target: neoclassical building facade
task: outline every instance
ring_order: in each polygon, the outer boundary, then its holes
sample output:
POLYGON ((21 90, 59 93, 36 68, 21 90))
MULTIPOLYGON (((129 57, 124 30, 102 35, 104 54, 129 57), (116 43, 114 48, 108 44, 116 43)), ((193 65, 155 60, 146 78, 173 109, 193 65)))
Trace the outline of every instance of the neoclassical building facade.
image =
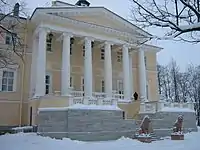
POLYGON ((59 1, 53 1, 51 7, 39 7, 35 9, 32 15, 26 22, 26 27, 24 39, 26 44, 24 60, 24 65, 20 60, 18 67, 7 69, 1 69, 1 78, 0 107, 1 115, 0 126, 9 126, 22 124, 26 125, 38 124, 36 119, 38 108, 59 107, 67 107, 74 104, 110 106, 118 106, 126 112, 127 118, 135 118, 140 110, 140 103, 146 101, 159 101, 156 64, 156 55, 162 48, 146 44, 140 44, 147 40, 150 34, 141 29, 109 10, 103 7, 91 7, 87 1, 78 1, 76 5, 73 5, 59 1), (13 84, 8 83, 7 80, 12 80, 13 84))

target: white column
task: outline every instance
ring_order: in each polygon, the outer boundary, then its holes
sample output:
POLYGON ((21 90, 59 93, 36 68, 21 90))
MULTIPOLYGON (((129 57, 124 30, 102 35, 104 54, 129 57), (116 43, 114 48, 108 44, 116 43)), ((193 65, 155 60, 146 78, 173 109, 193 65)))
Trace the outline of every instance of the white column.
POLYGON ((44 28, 40 28, 38 32, 39 38, 38 45, 37 60, 36 64, 37 62, 36 71, 36 82, 35 95, 36 97, 40 96, 44 96, 45 94, 45 85, 46 69, 46 39, 47 33, 48 31, 44 28))
POLYGON ((111 50, 111 44, 107 42, 105 42, 105 56, 104 65, 104 69, 105 87, 106 97, 108 98, 112 98, 112 65, 111 50))
POLYGON ((132 61, 133 59, 132 60, 133 55, 131 51, 129 54, 129 66, 130 80, 130 94, 131 98, 134 92, 134 89, 133 76, 132 61))
POLYGON ((61 92, 62 96, 69 96, 70 94, 70 43, 71 35, 64 33, 63 36, 63 42, 62 59, 62 65, 61 82, 61 92))
POLYGON ((147 101, 146 92, 147 91, 146 86, 146 70, 144 56, 144 50, 140 49, 139 52, 139 76, 140 92, 140 97, 141 101, 147 101))
POLYGON ((90 39, 86 37, 85 40, 85 50, 84 65, 84 86, 85 98, 92 98, 93 82, 92 67, 92 52, 91 43, 91 39, 90 39))
POLYGON ((35 96, 32 94, 35 94, 35 87, 36 83, 35 81, 36 73, 37 69, 36 71, 37 59, 38 44, 38 40, 35 34, 33 34, 33 40, 32 38, 33 43, 32 48, 32 54, 31 69, 31 79, 30 88, 30 92, 29 90, 30 97, 31 97, 35 96))
POLYGON ((130 80, 129 65, 129 53, 128 46, 124 45, 123 46, 123 77, 124 93, 124 98, 125 100, 129 100, 131 99, 130 96, 130 80))

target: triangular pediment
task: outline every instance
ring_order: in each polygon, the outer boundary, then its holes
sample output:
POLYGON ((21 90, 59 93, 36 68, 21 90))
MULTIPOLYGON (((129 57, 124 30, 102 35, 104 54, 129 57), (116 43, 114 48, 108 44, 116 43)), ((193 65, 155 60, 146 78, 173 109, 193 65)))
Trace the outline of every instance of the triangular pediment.
POLYGON ((47 13, 53 15, 57 15, 62 17, 66 17, 71 19, 76 20, 83 22, 87 22, 88 23, 110 28, 125 32, 133 34, 139 34, 145 36, 149 36, 150 34, 139 28, 134 25, 116 14, 107 9, 103 7, 57 7, 51 8, 53 7, 50 7, 46 8, 37 8, 33 14, 32 16, 32 18, 37 11, 41 13, 47 13))

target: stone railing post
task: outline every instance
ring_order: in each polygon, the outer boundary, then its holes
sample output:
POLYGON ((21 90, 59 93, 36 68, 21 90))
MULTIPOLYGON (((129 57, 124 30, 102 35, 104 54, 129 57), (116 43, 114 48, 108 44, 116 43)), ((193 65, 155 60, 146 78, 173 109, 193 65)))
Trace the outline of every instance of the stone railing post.
POLYGON ((164 101, 159 101, 158 104, 157 111, 161 111, 164 107, 164 101))
POLYGON ((75 105, 74 104, 74 97, 70 96, 68 96, 69 106, 75 105))
POLYGON ((140 113, 144 113, 145 111, 145 103, 143 102, 141 103, 140 104, 140 113))

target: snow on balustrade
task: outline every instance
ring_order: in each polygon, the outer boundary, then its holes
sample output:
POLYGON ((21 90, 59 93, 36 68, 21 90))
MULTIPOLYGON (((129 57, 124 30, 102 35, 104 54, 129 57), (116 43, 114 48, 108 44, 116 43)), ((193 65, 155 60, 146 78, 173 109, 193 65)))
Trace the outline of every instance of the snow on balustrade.
POLYGON ((93 97, 89 99, 85 99, 84 97, 71 97, 69 100, 69 106, 76 105, 76 104, 91 105, 105 105, 103 106, 108 105, 117 105, 117 102, 118 100, 114 98, 97 98, 93 97))
POLYGON ((144 102, 140 104, 140 113, 154 113, 158 111, 167 112, 194 112, 194 104, 192 102, 182 103, 174 103, 162 101, 155 101, 153 102, 144 102))

